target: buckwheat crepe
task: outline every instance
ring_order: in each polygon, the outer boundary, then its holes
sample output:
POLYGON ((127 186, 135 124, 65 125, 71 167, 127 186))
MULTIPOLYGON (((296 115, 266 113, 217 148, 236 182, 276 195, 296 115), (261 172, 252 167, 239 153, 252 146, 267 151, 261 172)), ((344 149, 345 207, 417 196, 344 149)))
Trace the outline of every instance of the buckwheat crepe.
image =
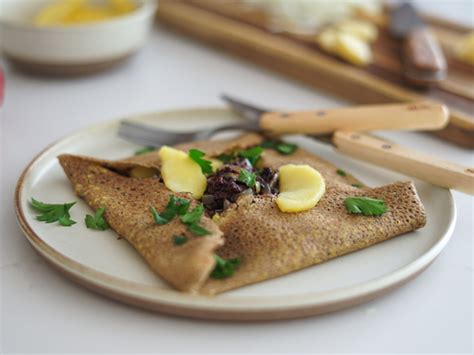
MULTIPOLYGON (((276 170, 284 164, 307 164, 320 172, 326 180, 326 192, 316 206, 304 212, 286 213, 280 211, 275 202, 276 196, 246 194, 213 218, 203 216, 200 224, 212 233, 202 237, 191 237, 187 243, 177 246, 172 243, 172 236, 186 233, 186 226, 176 218, 166 225, 157 225, 150 212, 150 205, 162 212, 172 195, 192 199, 191 194, 171 192, 157 177, 143 178, 132 178, 126 174, 136 166, 160 169, 160 160, 157 152, 115 161, 101 160, 84 156, 62 155, 58 159, 77 193, 94 209, 106 207, 105 217, 111 227, 131 244, 144 259, 152 270, 177 289, 186 292, 206 294, 215 294, 246 285, 280 276, 369 246, 424 226, 426 222, 425 211, 412 182, 400 182, 376 188, 357 188, 350 185, 359 182, 351 176, 339 176, 334 165, 300 148, 292 155, 280 155, 275 151, 266 149, 259 164, 276 170), (365 196, 384 200, 390 210, 382 216, 376 217, 348 214, 343 201, 350 196, 365 196), (241 263, 234 275, 225 279, 211 279, 210 275, 215 266, 214 254, 227 258, 240 257, 241 263)), ((259 144, 263 138, 255 134, 247 134, 232 140, 195 142, 175 146, 186 152, 192 148, 200 149, 210 157, 259 144)))

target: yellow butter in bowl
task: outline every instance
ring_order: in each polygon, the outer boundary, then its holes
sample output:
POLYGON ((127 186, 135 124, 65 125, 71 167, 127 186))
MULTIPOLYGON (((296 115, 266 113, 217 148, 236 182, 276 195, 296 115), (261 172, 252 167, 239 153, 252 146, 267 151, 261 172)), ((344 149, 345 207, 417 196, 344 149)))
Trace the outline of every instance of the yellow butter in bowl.
POLYGON ((39 12, 34 19, 34 23, 39 26, 68 26, 103 21, 132 12, 136 9, 136 4, 131 0, 58 0, 48 5, 39 12))
POLYGON ((279 178, 280 192, 276 200, 277 205, 282 212, 300 212, 308 210, 314 207, 319 201, 324 194, 326 189, 325 184, 325 180, 319 172, 313 168, 307 165, 286 164, 279 168, 279 178))

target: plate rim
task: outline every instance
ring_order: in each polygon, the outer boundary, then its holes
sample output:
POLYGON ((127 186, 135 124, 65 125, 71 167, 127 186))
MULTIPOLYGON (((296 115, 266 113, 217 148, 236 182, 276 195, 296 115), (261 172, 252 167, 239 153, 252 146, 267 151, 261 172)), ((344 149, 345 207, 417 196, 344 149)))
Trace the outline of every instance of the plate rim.
MULTIPOLYGON (((457 211, 451 191, 447 189, 450 205, 450 221, 443 235, 441 235, 434 245, 416 259, 400 268, 377 278, 349 286, 335 288, 327 291, 309 293, 301 295, 291 295, 293 301, 289 305, 288 296, 275 296, 270 303, 267 298, 264 303, 258 305, 254 303, 259 296, 227 296, 220 298, 213 296, 190 295, 177 291, 156 287, 122 279, 97 270, 73 260, 55 249, 41 238, 27 221, 21 202, 25 180, 40 159, 59 144, 79 134, 116 124, 124 117, 120 117, 80 128, 56 140, 47 146, 26 165, 17 182, 14 199, 16 216, 21 230, 31 245, 49 264, 69 278, 87 288, 113 299, 142 308, 174 315, 205 319, 228 320, 266 320, 285 319, 305 317, 329 312, 353 306, 370 300, 387 293, 403 285, 423 272, 436 258, 448 243, 453 233, 457 217, 457 211), (231 305, 234 300, 246 301, 243 306, 231 305)), ((183 108, 149 112, 126 116, 127 118, 144 119, 157 115, 182 114, 186 112, 209 111, 230 113, 229 109, 216 106, 183 108)))

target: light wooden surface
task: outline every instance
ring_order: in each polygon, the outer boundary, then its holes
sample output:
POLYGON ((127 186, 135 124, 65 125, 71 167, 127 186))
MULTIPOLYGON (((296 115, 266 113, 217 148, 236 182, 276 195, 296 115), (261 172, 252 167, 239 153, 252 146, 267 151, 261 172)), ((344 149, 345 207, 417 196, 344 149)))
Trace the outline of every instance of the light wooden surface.
POLYGON ((323 134, 333 132, 337 130, 359 131, 382 130, 434 130, 443 128, 448 122, 448 111, 446 107, 440 104, 425 102, 397 104, 369 105, 321 110, 297 112, 271 112, 263 114, 260 124, 263 129, 274 134, 291 133, 323 134))
MULTIPOLYGON (((165 0, 160 3, 158 18, 162 24, 231 52, 250 61, 290 76, 308 84, 354 102, 363 104, 397 102, 408 102, 432 99, 433 93, 414 90, 398 82, 400 75, 396 69, 401 67, 394 41, 387 38, 386 42, 375 45, 375 61, 387 49, 391 58, 385 62, 395 62, 395 68, 373 66, 369 70, 354 67, 318 50, 313 42, 272 33, 257 25, 261 19, 257 16, 252 17, 248 12, 236 10, 235 1, 219 2, 213 0, 203 1, 173 1, 165 0), (396 80, 388 79, 394 75, 396 80), (379 74, 384 73, 383 79, 379 74)), ((444 87, 454 91, 437 93, 436 99, 447 104, 450 110, 450 124, 444 129, 434 133, 463 146, 474 148, 474 120, 470 111, 473 101, 468 99, 473 81, 472 71, 456 64, 450 67, 450 74, 444 87), (452 69, 456 69, 457 77, 464 77, 464 81, 455 81, 456 76, 451 75, 452 69)), ((443 28, 444 32, 453 36, 454 30, 443 28)))
POLYGON ((474 196, 474 167, 466 167, 443 160, 429 154, 418 152, 412 149, 402 147, 375 137, 358 133, 345 131, 337 131, 333 137, 333 142, 339 151, 361 160, 370 162, 376 165, 388 168, 433 184, 441 187, 450 188, 470 194, 474 196))

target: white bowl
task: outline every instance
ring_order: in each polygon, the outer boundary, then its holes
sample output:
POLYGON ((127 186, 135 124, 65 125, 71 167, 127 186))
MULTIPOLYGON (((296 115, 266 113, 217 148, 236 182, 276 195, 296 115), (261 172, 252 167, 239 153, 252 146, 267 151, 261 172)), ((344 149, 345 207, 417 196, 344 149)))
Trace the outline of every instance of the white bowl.
POLYGON ((145 42, 150 31, 158 1, 152 0, 134 0, 138 6, 136 10, 128 14, 108 20, 94 23, 71 26, 40 27, 35 25, 32 20, 38 11, 53 0, 0 0, 0 45, 4 56, 15 64, 37 71, 52 73, 81 73, 99 70, 121 61, 137 51, 145 42))

